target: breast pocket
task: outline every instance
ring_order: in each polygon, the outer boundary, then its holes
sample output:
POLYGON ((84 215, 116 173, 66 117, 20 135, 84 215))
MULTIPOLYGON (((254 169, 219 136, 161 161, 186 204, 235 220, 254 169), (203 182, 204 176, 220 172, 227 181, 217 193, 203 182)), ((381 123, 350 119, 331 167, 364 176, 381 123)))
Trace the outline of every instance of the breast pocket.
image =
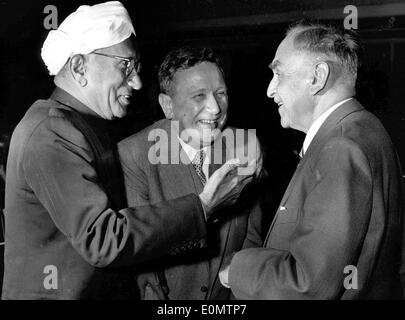
POLYGON ((280 207, 277 216, 270 234, 269 240, 267 246, 277 249, 284 250, 289 250, 290 244, 290 239, 296 228, 298 221, 299 213, 299 209, 297 208, 280 207))

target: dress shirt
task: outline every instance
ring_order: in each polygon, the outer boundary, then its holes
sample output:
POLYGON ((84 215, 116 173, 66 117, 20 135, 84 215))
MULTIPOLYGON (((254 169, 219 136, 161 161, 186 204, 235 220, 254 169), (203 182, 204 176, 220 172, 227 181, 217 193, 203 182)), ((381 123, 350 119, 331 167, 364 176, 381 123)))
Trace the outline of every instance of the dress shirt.
POLYGON ((343 104, 353 98, 349 98, 337 103, 331 107, 326 111, 319 117, 316 119, 309 129, 303 143, 303 147, 301 152, 303 156, 307 150, 310 144, 318 131, 322 125, 326 120, 330 114, 343 104))
MULTIPOLYGON (((209 177, 209 172, 210 152, 211 150, 209 146, 202 148, 203 152, 204 150, 205 156, 204 161, 202 166, 202 170, 206 178, 207 181, 209 177)), ((183 149, 190 160, 192 162, 196 155, 199 150, 192 147, 188 144, 184 142, 181 138, 178 137, 178 138, 183 149)))

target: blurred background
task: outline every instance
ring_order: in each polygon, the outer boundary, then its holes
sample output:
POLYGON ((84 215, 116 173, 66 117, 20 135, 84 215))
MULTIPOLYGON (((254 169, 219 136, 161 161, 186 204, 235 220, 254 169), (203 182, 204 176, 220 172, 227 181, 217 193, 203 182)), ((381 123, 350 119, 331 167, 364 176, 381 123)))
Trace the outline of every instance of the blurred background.
MULTIPOLYGON (((363 64, 359 72, 357 88, 357 99, 369 110, 379 117, 390 134, 397 148, 402 164, 405 169, 405 108, 403 95, 405 91, 405 0, 302 0, 298 1, 290 0, 122 0, 133 21, 141 49, 143 90, 134 93, 128 116, 115 122, 117 138, 124 138, 163 117, 157 99, 158 92, 157 67, 170 48, 182 44, 209 46, 216 50, 222 58, 227 79, 230 102, 228 125, 255 130, 266 152, 265 165, 268 175, 261 185, 262 205, 266 215, 265 232, 275 212, 281 197, 298 162, 297 154, 300 149, 304 136, 298 131, 281 129, 276 105, 266 97, 266 90, 272 75, 269 65, 288 25, 300 19, 308 19, 341 25, 353 11, 343 12, 346 5, 356 6, 358 15, 357 30, 363 42, 365 53, 363 64)), ((83 4, 94 4, 101 1, 86 1, 38 0, 30 2, 0 0, 0 176, 0 206, 4 206, 4 179, 9 139, 14 127, 35 100, 49 97, 53 89, 53 83, 40 57, 40 50, 48 31, 44 22, 50 11, 43 12, 49 4, 57 8, 57 19, 60 24, 66 16, 83 4)), ((3 222, 0 231, 0 291, 2 278, 4 241, 2 233, 3 222)))

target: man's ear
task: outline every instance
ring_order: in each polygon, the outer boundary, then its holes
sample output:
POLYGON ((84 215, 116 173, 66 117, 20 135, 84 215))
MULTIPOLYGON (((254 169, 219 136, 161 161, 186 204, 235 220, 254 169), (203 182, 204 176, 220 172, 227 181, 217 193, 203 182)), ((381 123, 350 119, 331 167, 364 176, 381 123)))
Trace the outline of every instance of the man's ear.
POLYGON ((312 95, 316 95, 326 87, 330 74, 330 68, 327 62, 318 62, 314 67, 313 75, 311 85, 310 92, 312 95))
POLYGON ((78 54, 73 56, 70 60, 69 66, 69 70, 73 78, 83 87, 87 85, 86 71, 85 62, 85 58, 82 54, 78 54))
POLYGON ((171 97, 169 95, 162 93, 160 93, 158 97, 159 103, 167 119, 172 119, 173 117, 173 105, 171 97))

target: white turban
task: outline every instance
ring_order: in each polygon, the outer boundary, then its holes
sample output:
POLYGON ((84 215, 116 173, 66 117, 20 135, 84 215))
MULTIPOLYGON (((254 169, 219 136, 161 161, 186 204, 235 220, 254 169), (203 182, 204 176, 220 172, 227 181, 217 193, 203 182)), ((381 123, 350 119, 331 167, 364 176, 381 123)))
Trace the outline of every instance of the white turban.
POLYGON ((91 6, 85 5, 81 6, 64 20, 57 30, 50 31, 43 45, 41 52, 41 56, 49 71, 50 75, 56 75, 62 68, 69 58, 75 54, 88 54, 97 49, 108 47, 119 43, 125 40, 135 33, 131 20, 125 7, 118 1, 112 1, 91 6))

